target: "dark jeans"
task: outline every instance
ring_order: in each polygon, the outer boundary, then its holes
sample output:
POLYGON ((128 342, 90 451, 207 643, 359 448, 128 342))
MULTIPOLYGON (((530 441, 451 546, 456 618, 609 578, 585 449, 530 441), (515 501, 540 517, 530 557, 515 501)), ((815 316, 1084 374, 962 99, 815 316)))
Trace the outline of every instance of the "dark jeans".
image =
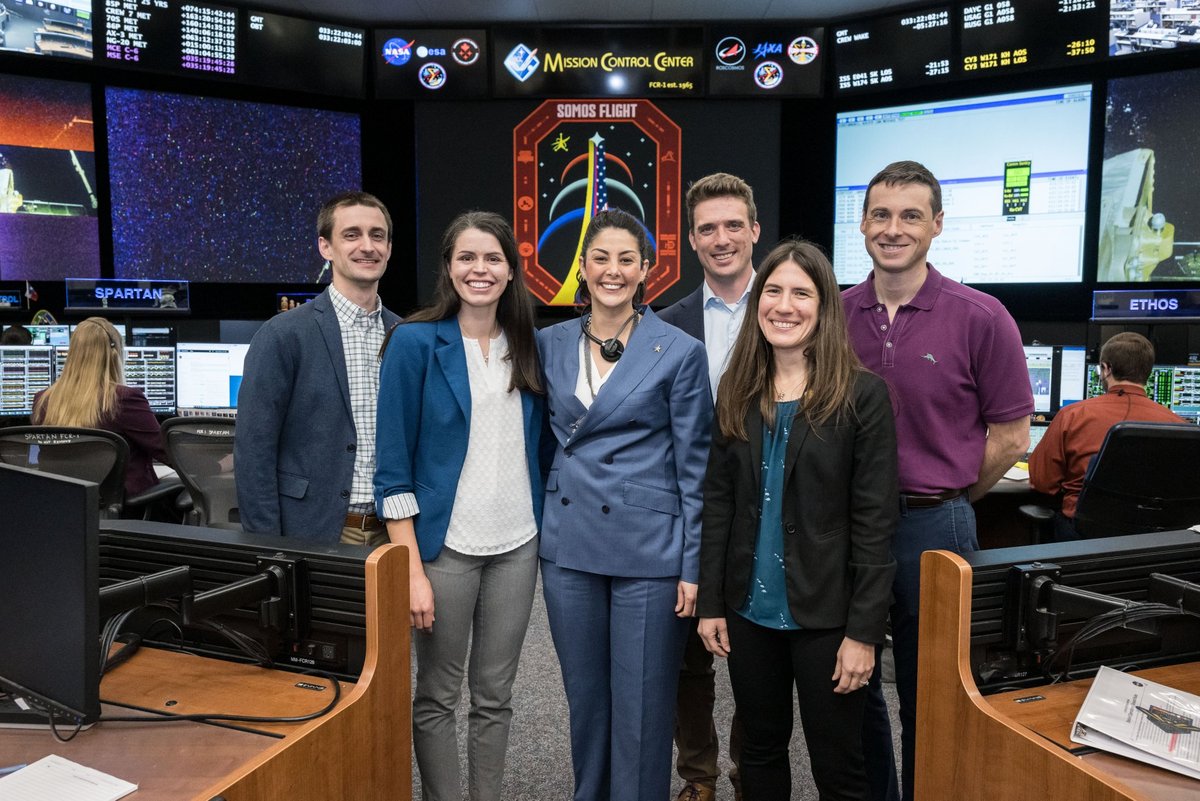
POLYGON ((868 784, 868 798, 872 801, 900 801, 900 789, 896 768, 891 723, 882 687, 882 669, 883 647, 876 647, 876 666, 875 675, 881 680, 872 680, 868 685, 863 721, 863 748, 868 784))
MULTIPOLYGON (((946 550, 961 554, 978 550, 974 511, 965 495, 934 507, 910 508, 901 500, 901 518, 892 542, 892 551, 897 564, 891 615, 897 688, 900 704, 902 759, 902 787, 904 801, 914 801, 915 738, 920 582, 920 556, 926 550, 946 550)), ((872 718, 864 726, 864 739, 879 730, 878 710, 873 703, 870 708, 872 718)), ((886 786, 887 779, 873 774, 869 780, 872 787, 886 786)))
MULTIPOLYGON (((758 626, 729 609, 726 616, 730 646, 729 667, 731 683, 743 730, 740 774, 744 797, 756 801, 788 801, 792 795, 788 748, 793 728, 792 689, 795 685, 813 776, 821 801, 860 801, 868 797, 860 731, 866 695, 864 690, 835 695, 831 678, 844 634, 843 629, 780 631, 758 626)), ((880 681, 877 672, 870 681, 880 681)))

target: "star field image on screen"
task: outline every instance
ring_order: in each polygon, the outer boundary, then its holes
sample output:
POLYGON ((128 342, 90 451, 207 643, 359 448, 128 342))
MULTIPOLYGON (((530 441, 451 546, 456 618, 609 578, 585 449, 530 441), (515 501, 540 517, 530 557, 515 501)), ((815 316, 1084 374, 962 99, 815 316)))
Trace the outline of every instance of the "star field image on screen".
POLYGON ((0 74, 0 273, 0 280, 45 280, 69 277, 98 277, 100 273, 92 104, 88 85, 0 74))
POLYGON ((179 278, 202 282, 315 282, 324 264, 316 248, 315 218, 323 201, 337 193, 361 188, 360 120, 357 114, 109 87, 106 91, 110 162, 115 278, 179 278))

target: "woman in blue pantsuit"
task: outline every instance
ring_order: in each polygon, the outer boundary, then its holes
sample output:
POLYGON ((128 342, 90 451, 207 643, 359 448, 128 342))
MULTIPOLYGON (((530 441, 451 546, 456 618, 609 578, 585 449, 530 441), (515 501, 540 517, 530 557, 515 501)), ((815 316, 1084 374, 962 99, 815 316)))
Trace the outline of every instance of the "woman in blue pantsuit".
POLYGON ((580 258, 581 295, 589 307, 581 320, 564 322, 539 332, 538 345, 545 372, 550 425, 557 445, 548 477, 540 552, 548 616, 569 702, 576 801, 632 800, 661 801, 669 796, 675 692, 686 629, 684 618, 693 615, 698 574, 701 492, 712 414, 705 350, 700 342, 659 320, 642 302, 650 253, 645 230, 632 215, 612 209, 598 213, 588 225, 580 258))
POLYGON ((537 535, 544 493, 537 450, 544 417, 542 381, 534 337, 532 303, 522 278, 513 230, 503 218, 487 212, 468 212, 454 219, 444 236, 434 303, 394 329, 384 349, 377 414, 376 507, 385 519, 390 540, 406 545, 421 558, 410 561, 410 610, 417 652, 417 680, 413 703, 414 746, 426 801, 459 800, 461 795, 455 720, 470 641, 468 740, 468 785, 471 801, 499 799, 511 716, 511 690, 530 614, 537 570, 537 535))

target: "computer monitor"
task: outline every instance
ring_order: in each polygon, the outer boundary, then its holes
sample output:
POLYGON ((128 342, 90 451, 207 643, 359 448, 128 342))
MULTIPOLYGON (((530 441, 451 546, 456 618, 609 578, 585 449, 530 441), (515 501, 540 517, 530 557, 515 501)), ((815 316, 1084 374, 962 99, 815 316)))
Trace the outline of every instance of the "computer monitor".
POLYGON ((54 348, 47 346, 0 346, 0 416, 28 416, 32 414, 34 395, 52 385, 54 378, 54 348))
POLYGON ((1025 345, 1024 350, 1028 375, 1034 400, 1034 413, 1049 413, 1053 410, 1052 405, 1052 383, 1054 359, 1054 347, 1041 345, 1025 345))
POLYGON ((1063 346, 1058 349, 1057 410, 1070 404, 1082 400, 1086 396, 1087 376, 1087 349, 1083 346, 1063 346))
POLYGON ((873 267, 859 231, 868 182, 883 166, 898 160, 915 160, 924 164, 939 179, 945 213, 943 230, 930 247, 929 260, 945 276, 970 284, 1082 282, 1083 270, 1092 86, 1084 84, 837 113, 835 187, 834 268, 840 284, 855 284, 865 279, 873 267))
MULTIPOLYGON (((1145 386, 1147 397, 1165 406, 1178 415, 1189 422, 1200 424, 1200 367, 1183 365, 1154 365, 1145 386)), ((1100 380, 1096 364, 1088 363, 1086 371, 1088 377, 1087 390, 1087 398, 1097 397, 1106 393, 1103 384, 1100 380)))
POLYGON ((181 409, 236 409, 238 393, 242 378, 243 364, 249 345, 228 343, 193 343, 179 343, 176 350, 178 383, 177 394, 177 406, 181 409))
POLYGON ((32 340, 30 344, 36 345, 65 346, 69 343, 70 329, 68 325, 31 325, 23 326, 31 332, 32 340))
POLYGON ((175 342, 175 331, 173 327, 168 325, 158 326, 135 326, 131 327, 129 344, 133 346, 173 346, 175 342))
POLYGON ((1027 461, 1042 439, 1048 429, 1049 423, 1044 421, 1033 421, 1030 426, 1029 436, 1030 442, 1028 449, 1025 456, 1025 460, 1027 461))
MULTIPOLYGON (((111 323, 121 337, 122 341, 125 341, 127 336, 127 328, 125 324, 121 323, 111 323)), ((78 323, 70 324, 70 332, 73 334, 78 326, 78 323)))
POLYGON ((56 718, 88 723, 99 717, 98 524, 99 505, 97 484, 8 465, 0 465, 0 497, 4 497, 4 558, 0 560, 0 689, 54 711, 56 718))
MULTIPOLYGON (((148 347, 126 346, 125 351, 125 385, 143 390, 153 413, 166 415, 174 414, 176 410, 176 366, 175 349, 171 347, 148 347)), ((70 349, 66 347, 54 348, 55 378, 62 375, 70 349)))

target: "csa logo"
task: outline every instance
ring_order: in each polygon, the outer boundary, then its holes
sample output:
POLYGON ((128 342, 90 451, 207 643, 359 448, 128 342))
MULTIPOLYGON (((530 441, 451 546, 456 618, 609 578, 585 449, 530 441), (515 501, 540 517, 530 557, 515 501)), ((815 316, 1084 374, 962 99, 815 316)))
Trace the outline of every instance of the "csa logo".
POLYGON ((382 49, 382 53, 383 57, 388 64, 399 67, 407 63, 412 58, 413 45, 414 41, 406 41, 400 38, 393 38, 385 42, 382 49))
POLYGON ((537 49, 530 50, 525 44, 518 44, 505 58, 504 65, 517 80, 523 82, 529 79, 536 71, 541 61, 536 57, 537 49))
POLYGON ((421 66, 419 73, 419 81, 426 89, 436 90, 442 88, 446 81, 446 73, 443 67, 435 62, 430 62, 421 66))
POLYGON ((452 45, 451 52, 456 62, 464 66, 472 64, 479 58, 480 50, 479 45, 471 39, 467 38, 461 38, 452 45))
POLYGON ((718 43, 714 55, 723 66, 736 66, 744 60, 747 49, 743 41, 736 36, 727 36, 718 43))
POLYGON ((778 63, 771 61, 763 61, 756 66, 754 73, 754 78, 755 82, 760 88, 767 89, 773 89, 779 85, 783 77, 783 71, 781 67, 778 63))

